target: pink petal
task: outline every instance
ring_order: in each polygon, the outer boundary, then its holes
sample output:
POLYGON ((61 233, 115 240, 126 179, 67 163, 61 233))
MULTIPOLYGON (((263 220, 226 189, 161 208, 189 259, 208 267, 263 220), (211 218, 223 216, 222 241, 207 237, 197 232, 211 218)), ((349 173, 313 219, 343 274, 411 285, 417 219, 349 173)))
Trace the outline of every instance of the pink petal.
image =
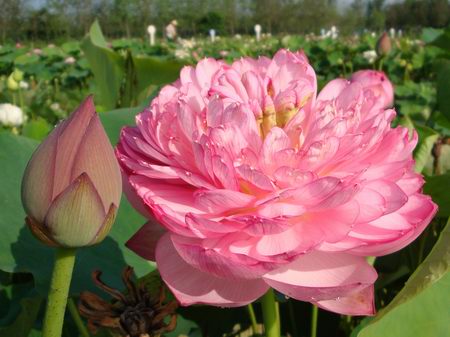
POLYGON ((54 129, 50 134, 37 148, 29 162, 24 173, 22 184, 22 201, 27 214, 33 217, 35 221, 42 223, 53 199, 53 181, 55 173, 55 162, 57 139, 60 130, 54 129))
POLYGON ((207 190, 197 191, 195 194, 195 203, 199 208, 211 213, 215 214, 225 212, 231 209, 248 207, 253 202, 255 198, 250 195, 236 191, 221 189, 215 190, 207 190))
MULTIPOLYGON (((250 257, 241 256, 233 254, 229 254, 227 238, 224 238, 221 242, 212 238, 202 240, 184 237, 177 235, 172 235, 171 238, 174 246, 181 258, 191 266, 209 274, 219 277, 232 279, 236 278, 241 279, 257 279, 262 275, 273 269, 272 265, 254 259, 250 257), (209 248, 210 244, 214 247, 209 248)), ((230 235, 231 239, 230 242, 233 242, 233 236, 242 237, 237 233, 236 235, 230 235)))
POLYGON ((59 133, 58 136, 55 163, 55 173, 53 189, 53 197, 55 197, 65 189, 77 175, 72 174, 71 168, 73 167, 74 161, 80 146, 83 142, 85 134, 93 117, 96 116, 95 108, 92 96, 89 96, 77 109, 76 111, 71 114, 69 118, 60 124, 57 129, 59 133))
POLYGON ((344 79, 334 79, 326 84, 325 86, 320 92, 317 98, 317 102, 322 101, 327 101, 332 100, 339 96, 342 91, 349 85, 349 81, 348 81, 344 79))
POLYGON ((72 179, 83 173, 87 173, 102 199, 104 207, 106 212, 111 204, 119 205, 122 192, 122 183, 120 170, 116 159, 114 155, 114 151, 97 114, 93 114, 89 124, 86 129, 82 142, 79 146, 78 151, 74 159, 71 174, 72 179))
MULTIPOLYGON (((403 218, 402 226, 406 226, 405 221, 410 224, 409 230, 399 230, 395 231, 396 227, 389 228, 394 235, 391 239, 383 240, 375 240, 369 244, 364 245, 351 250, 352 253, 368 256, 382 256, 402 249, 416 239, 423 231, 437 212, 437 206, 429 197, 417 193, 416 195, 410 196, 407 203, 402 208, 397 211, 403 218)), ((380 224, 381 219, 373 224, 376 226, 380 224)), ((353 228, 356 232, 357 227, 353 228)), ((390 218, 390 220, 396 220, 394 219, 390 218)))
POLYGON ((189 265, 179 256, 174 247, 169 234, 165 234, 159 241, 156 250, 156 259, 159 271, 164 281, 168 286, 181 304, 181 305, 186 306, 194 304, 204 304, 225 307, 234 307, 243 306, 254 301, 265 293, 268 289, 267 284, 261 280, 254 280, 234 279, 231 281, 228 279, 216 277, 201 271, 189 265))
POLYGON ((289 264, 283 266, 264 275, 263 279, 272 287, 286 295, 299 300, 314 302, 320 300, 326 300, 344 296, 357 290, 361 290, 374 283, 377 277, 376 271, 366 262, 364 258, 338 252, 332 253, 314 251, 301 256, 289 264))
POLYGON ((54 199, 45 217, 45 224, 50 232, 53 240, 66 247, 79 247, 86 246, 93 243, 105 220, 107 213, 103 207, 102 201, 92 182, 87 174, 83 173, 76 179, 61 193, 54 199))
POLYGON ((373 285, 371 285, 358 291, 353 292, 350 294, 334 299, 315 302, 316 305, 323 309, 344 315, 357 315, 370 316, 375 315, 376 312, 374 302, 374 289, 373 285))

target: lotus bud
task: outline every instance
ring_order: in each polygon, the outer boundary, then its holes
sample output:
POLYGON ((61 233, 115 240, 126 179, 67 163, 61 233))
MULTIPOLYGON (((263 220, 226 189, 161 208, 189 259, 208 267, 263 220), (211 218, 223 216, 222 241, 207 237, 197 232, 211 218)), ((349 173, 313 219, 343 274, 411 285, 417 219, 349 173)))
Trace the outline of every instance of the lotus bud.
POLYGON ((13 79, 17 82, 19 82, 23 80, 24 76, 24 75, 23 71, 20 70, 16 68, 13 72, 12 75, 13 79))
POLYGON ((7 86, 9 90, 14 91, 18 90, 19 88, 19 84, 14 78, 12 73, 8 78, 7 81, 7 86))
POLYGON ((391 41, 391 40, 386 32, 384 32, 381 36, 377 42, 376 49, 378 55, 381 56, 385 56, 389 54, 392 48, 391 41))
POLYGON ((58 125, 34 152, 26 168, 22 183, 22 202, 27 215, 26 222, 33 234, 43 242, 51 246, 66 247, 79 247, 92 245, 101 242, 109 231, 115 219, 121 196, 121 174, 111 145, 96 113, 92 97, 88 97, 69 118, 58 125))

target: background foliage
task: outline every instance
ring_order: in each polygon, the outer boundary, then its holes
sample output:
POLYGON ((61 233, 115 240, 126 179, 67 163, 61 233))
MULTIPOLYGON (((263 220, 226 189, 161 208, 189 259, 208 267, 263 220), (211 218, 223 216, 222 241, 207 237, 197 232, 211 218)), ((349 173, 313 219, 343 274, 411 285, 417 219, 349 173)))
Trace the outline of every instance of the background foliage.
POLYGON ((2 11, 0 11, 0 42, 29 40, 38 41, 42 40, 51 41, 83 36, 87 32, 93 20, 98 18, 107 36, 145 37, 147 24, 154 24, 158 30, 158 34, 162 35, 163 29, 171 20, 176 19, 179 24, 178 29, 182 36, 208 34, 209 29, 213 28, 217 30, 219 35, 252 34, 254 25, 258 23, 262 25, 263 32, 275 34, 280 33, 319 33, 322 28, 328 29, 333 25, 337 26, 342 32, 351 33, 365 29, 378 30, 392 27, 399 29, 416 31, 422 27, 445 27, 450 21, 450 9, 448 0, 410 0, 399 2, 380 0, 354 0, 350 1, 332 0, 2 0, 2 11))

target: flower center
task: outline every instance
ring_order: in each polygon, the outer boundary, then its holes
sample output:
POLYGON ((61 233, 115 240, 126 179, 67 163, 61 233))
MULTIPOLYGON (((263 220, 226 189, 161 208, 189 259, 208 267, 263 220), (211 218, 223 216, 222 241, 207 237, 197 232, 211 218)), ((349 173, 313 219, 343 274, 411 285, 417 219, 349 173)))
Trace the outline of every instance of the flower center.
MULTIPOLYGON (((312 96, 312 92, 300 98, 302 99, 298 103, 288 99, 285 100, 281 99, 278 105, 271 104, 265 107, 262 115, 257 120, 261 137, 264 139, 268 134, 272 128, 276 126, 282 128, 284 128, 296 113, 308 103, 312 96)), ((268 90, 269 94, 274 91, 268 90)))

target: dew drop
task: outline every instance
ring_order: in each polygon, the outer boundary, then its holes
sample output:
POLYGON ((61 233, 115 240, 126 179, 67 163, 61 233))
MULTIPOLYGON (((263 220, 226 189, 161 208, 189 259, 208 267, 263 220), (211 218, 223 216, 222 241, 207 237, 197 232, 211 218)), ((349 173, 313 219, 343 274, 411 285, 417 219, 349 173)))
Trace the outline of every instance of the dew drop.
POLYGON ((192 177, 192 173, 188 171, 185 171, 186 176, 190 177, 191 175, 192 177))

